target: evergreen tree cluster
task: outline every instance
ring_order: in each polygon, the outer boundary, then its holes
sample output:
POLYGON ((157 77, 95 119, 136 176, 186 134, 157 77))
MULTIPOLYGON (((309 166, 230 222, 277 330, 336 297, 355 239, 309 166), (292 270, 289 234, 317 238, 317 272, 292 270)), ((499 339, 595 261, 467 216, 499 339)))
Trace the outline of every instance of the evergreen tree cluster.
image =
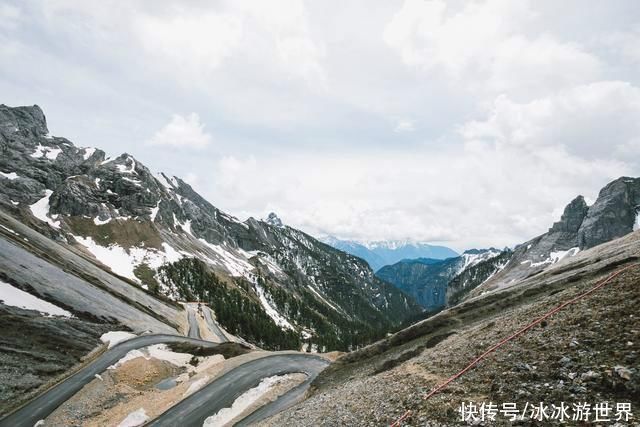
POLYGON ((249 296, 247 283, 240 283, 237 288, 226 284, 200 260, 193 258, 184 258, 176 262, 164 265, 159 269, 158 278, 167 285, 175 287, 180 298, 190 301, 200 301, 207 304, 215 312, 218 322, 229 332, 257 345, 262 348, 270 350, 299 349, 301 344, 298 334, 292 331, 284 331, 266 314, 259 302, 249 296))

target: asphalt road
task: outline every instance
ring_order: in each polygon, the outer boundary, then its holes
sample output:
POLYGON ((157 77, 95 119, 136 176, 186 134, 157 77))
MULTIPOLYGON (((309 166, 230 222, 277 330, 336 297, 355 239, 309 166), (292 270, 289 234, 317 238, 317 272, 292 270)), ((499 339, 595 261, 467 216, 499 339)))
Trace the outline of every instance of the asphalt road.
POLYGON ((238 397, 249 389, 257 386, 261 380, 267 377, 292 373, 305 373, 308 377, 307 381, 291 390, 275 402, 266 406, 264 410, 259 409, 255 418, 251 415, 245 419, 252 418, 251 422, 255 422, 268 416, 272 415, 294 403, 304 392, 314 378, 329 365, 329 362, 317 356, 302 354, 277 354, 245 363, 230 371, 195 393, 180 402, 146 425, 158 427, 162 426, 171 427, 178 425, 182 427, 202 426, 206 418, 227 407, 231 407, 233 403, 238 397))
POLYGON ((192 343, 200 346, 215 347, 216 343, 209 342, 176 335, 146 335, 123 342, 106 351, 90 364, 58 384, 51 388, 22 407, 13 412, 0 421, 0 427, 32 427, 40 420, 45 418, 59 406, 70 398, 87 384, 94 379, 95 375, 102 372, 126 355, 129 351, 156 344, 173 343, 192 343))
POLYGON ((228 340, 223 332, 219 326, 214 320, 212 316, 211 311, 208 307, 204 307, 203 310, 205 319, 208 325, 211 332, 219 338, 219 342, 227 342, 228 340))
POLYGON ((305 381, 287 392, 274 401, 261 407, 234 425, 236 427, 248 426, 256 423, 285 410, 294 405, 302 400, 311 383, 315 378, 319 372, 319 371, 313 375, 309 375, 305 381))
POLYGON ((191 304, 186 304, 186 307, 188 315, 188 320, 189 326, 188 337, 196 339, 201 339, 198 322, 197 322, 195 310, 191 304))

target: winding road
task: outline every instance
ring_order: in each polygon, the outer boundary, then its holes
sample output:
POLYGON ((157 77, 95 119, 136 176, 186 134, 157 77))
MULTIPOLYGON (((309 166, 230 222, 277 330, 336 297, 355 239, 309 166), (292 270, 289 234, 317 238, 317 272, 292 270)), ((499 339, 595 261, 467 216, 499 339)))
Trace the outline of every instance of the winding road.
POLYGON ((132 350, 156 344, 179 343, 188 343, 206 347, 214 347, 219 344, 176 335, 145 335, 121 343, 108 350, 88 365, 10 414, 0 421, 0 427, 33 427, 38 421, 47 417, 58 407, 70 398, 87 384, 94 379, 95 375, 101 373, 114 364, 132 350))
POLYGON ((214 320, 212 316, 212 312, 208 307, 204 307, 203 310, 205 319, 210 330, 219 340, 219 342, 227 342, 228 340, 224 333, 217 323, 214 320))
POLYGON ((188 315, 188 322, 189 326, 188 335, 190 338, 197 339, 201 339, 199 327, 197 320, 195 311, 192 305, 187 302, 186 307, 188 315))
POLYGON ((145 426, 165 427, 172 427, 178 425, 183 427, 202 426, 206 418, 215 414, 223 408, 230 407, 238 397, 249 389, 257 386, 263 378, 294 373, 303 373, 307 375, 307 380, 303 383, 287 392, 274 402, 261 408, 243 420, 241 424, 256 422, 274 414, 294 404, 303 394, 318 374, 328 366, 330 362, 317 356, 302 354, 276 354, 251 361, 237 367, 223 375, 197 392, 176 404, 145 426))
MULTIPOLYGON (((291 406, 299 401, 318 374, 328 366, 330 362, 318 356, 301 353, 282 353, 268 356, 250 361, 236 367, 172 407, 148 424, 152 426, 201 426, 206 418, 231 405, 243 393, 259 384, 262 379, 270 376, 297 373, 307 374, 307 378, 304 382, 288 391, 276 400, 260 408, 240 422, 240 425, 247 425, 269 417, 291 406)), ((108 350, 82 369, 56 385, 1 420, 0 427, 31 427, 48 416, 57 408, 79 391, 99 374, 125 356, 129 351, 157 344, 188 343, 211 348, 220 344, 182 336, 157 334, 140 336, 121 343, 108 350)))

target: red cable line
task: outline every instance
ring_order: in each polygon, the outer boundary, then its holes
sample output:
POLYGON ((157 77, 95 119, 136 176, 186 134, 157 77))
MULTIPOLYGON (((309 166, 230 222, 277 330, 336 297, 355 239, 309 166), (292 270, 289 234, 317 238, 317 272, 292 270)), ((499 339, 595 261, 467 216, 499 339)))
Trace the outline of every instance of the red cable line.
MULTIPOLYGON (((424 398, 425 401, 443 389, 449 384, 464 374, 476 365, 488 355, 506 343, 523 334, 544 320, 566 307, 591 294, 604 286, 616 277, 625 271, 640 264, 632 264, 616 271, 589 290, 563 303, 532 322, 508 337, 503 339, 499 342, 491 347, 479 356, 463 369, 429 392, 424 398)), ((390 427, 397 427, 411 414, 411 410, 407 410, 400 418, 393 423, 390 427)))

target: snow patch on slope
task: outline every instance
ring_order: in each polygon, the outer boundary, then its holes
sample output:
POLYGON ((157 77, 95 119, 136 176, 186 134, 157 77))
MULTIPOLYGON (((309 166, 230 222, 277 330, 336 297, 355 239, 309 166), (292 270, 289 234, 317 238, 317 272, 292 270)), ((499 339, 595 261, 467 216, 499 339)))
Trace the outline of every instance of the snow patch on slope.
MULTIPOLYGON (((333 309, 338 312, 340 312, 341 311, 323 297, 320 293, 311 286, 308 286, 308 289, 312 291, 318 298, 333 309)), ((379 296, 379 293, 378 295, 375 296, 379 296)))
POLYGON ((54 316, 72 317, 73 314, 55 305, 41 299, 10 284, 0 280, 0 299, 5 305, 18 307, 31 310, 35 310, 45 315, 54 316))
POLYGON ((62 151, 62 149, 58 148, 45 147, 40 144, 38 144, 35 151, 31 155, 31 157, 36 158, 40 158, 44 157, 50 160, 55 160, 62 151))
POLYGON ((97 148, 90 147, 88 147, 83 149, 83 159, 86 160, 87 160, 95 153, 96 149, 97 148))
POLYGON ((50 208, 49 203, 50 196, 52 195, 53 191, 47 189, 45 192, 45 196, 30 206, 30 210, 34 216, 42 221, 48 223, 52 227, 58 229, 60 228, 60 221, 55 221, 49 217, 49 212, 50 208))
POLYGON ((108 344, 108 349, 109 349, 120 343, 136 337, 136 335, 128 332, 122 331, 111 331, 101 335, 100 339, 103 343, 108 344))
POLYGON ((271 304, 265 293, 264 289, 259 285, 255 283, 255 289, 261 303, 265 311, 269 317, 271 317, 274 322, 284 330, 285 329, 295 330, 293 326, 288 322, 286 318, 279 313, 271 304))
POLYGON ((232 421, 262 397, 268 393, 275 386, 287 381, 294 376, 290 375, 274 376, 265 378, 255 387, 248 390, 237 398, 229 408, 224 408, 214 415, 207 418, 202 427, 214 427, 226 425, 232 421))
POLYGON ((144 408, 141 408, 129 414, 117 427, 137 427, 142 425, 147 422, 150 418, 145 412, 144 408))
POLYGON ((234 254, 220 245, 214 245, 201 238, 197 239, 212 250, 218 258, 217 260, 206 257, 215 265, 220 265, 226 269, 233 277, 250 277, 250 272, 255 268, 246 259, 234 254))
POLYGON ((471 267, 481 262, 495 257, 500 255, 500 251, 490 249, 486 251, 478 253, 465 253, 461 256, 463 260, 463 264, 460 268, 459 273, 466 269, 466 268, 471 267))
POLYGON ((150 218, 153 223, 159 211, 159 207, 160 201, 159 199, 155 207, 153 208, 151 208, 150 214, 150 218))
POLYGON ((107 247, 99 245, 90 237, 73 236, 73 237, 81 244, 99 261, 108 267, 115 273, 139 283, 141 281, 134 275, 134 270, 136 266, 144 263, 153 269, 158 269, 162 264, 175 262, 182 258, 185 254, 177 251, 168 244, 164 242, 162 244, 164 251, 134 247, 130 248, 127 252, 124 248, 117 244, 113 244, 107 247))
POLYGON ((569 249, 565 251, 555 251, 551 252, 548 258, 542 261, 538 262, 531 262, 530 267, 536 267, 548 264, 554 264, 560 261, 565 258, 574 256, 578 253, 580 249, 578 247, 574 247, 569 249))
POLYGON ((14 172, 7 173, 1 172, 0 171, 0 175, 10 180, 14 180, 18 178, 20 177, 14 172))

